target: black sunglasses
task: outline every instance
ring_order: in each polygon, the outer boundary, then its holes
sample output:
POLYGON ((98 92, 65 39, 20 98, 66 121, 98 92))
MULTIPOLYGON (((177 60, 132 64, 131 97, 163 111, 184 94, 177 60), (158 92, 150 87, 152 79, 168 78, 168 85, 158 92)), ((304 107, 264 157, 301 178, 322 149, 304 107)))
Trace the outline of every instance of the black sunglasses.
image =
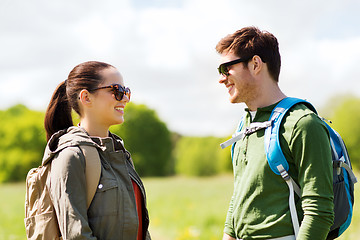
POLYGON ((225 76, 229 76, 229 69, 228 67, 241 62, 246 62, 250 60, 252 58, 250 57, 251 58, 242 59, 238 59, 231 61, 223 63, 220 66, 219 64, 218 70, 219 74, 223 74, 225 76))
POLYGON ((129 88, 127 86, 126 88, 122 86, 119 84, 110 84, 112 85, 101 87, 95 88, 90 91, 93 91, 101 89, 111 88, 111 89, 113 92, 114 96, 117 101, 121 101, 123 98, 125 94, 128 98, 130 101, 131 92, 129 88))

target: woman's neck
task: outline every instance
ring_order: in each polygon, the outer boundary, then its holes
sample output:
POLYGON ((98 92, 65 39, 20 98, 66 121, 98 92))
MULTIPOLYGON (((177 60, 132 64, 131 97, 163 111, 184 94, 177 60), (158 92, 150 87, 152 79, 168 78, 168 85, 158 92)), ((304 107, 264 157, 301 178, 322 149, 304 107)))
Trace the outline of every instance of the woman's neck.
POLYGON ((102 137, 100 138, 108 137, 109 131, 108 127, 104 127, 99 124, 94 123, 85 119, 82 119, 79 124, 80 126, 81 127, 85 129, 87 133, 91 136, 102 137))

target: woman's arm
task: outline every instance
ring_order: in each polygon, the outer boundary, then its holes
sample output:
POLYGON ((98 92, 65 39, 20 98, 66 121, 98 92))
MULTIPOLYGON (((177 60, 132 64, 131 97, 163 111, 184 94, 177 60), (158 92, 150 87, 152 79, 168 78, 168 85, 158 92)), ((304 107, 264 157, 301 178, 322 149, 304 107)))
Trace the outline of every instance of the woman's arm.
POLYGON ((50 188, 50 195, 51 195, 58 220, 60 231, 64 239, 89 239, 93 240, 97 239, 93 236, 92 231, 88 223, 86 191, 85 166, 85 159, 78 147, 68 147, 60 152, 53 160, 51 164, 50 188))

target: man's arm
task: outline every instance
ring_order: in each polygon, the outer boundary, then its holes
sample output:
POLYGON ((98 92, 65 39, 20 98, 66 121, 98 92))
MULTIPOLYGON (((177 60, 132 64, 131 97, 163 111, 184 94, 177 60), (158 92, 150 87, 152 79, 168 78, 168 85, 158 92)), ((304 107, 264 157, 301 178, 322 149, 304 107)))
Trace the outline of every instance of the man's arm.
POLYGON ((298 239, 307 240, 325 240, 328 233, 334 217, 333 208, 333 202, 332 175, 333 173, 331 157, 331 152, 328 132, 325 125, 322 122, 315 114, 309 114, 299 120, 294 130, 290 146, 295 162, 298 167, 298 179, 301 190, 302 188, 301 205, 304 212, 304 217, 300 227, 298 239))

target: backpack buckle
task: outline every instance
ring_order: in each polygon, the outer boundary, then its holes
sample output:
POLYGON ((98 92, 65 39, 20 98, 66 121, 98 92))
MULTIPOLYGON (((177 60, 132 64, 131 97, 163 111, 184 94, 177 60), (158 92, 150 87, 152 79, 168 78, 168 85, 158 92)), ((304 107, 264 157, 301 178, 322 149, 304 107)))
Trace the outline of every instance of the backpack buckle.
POLYGON ((344 164, 343 162, 338 160, 334 160, 333 163, 333 168, 336 168, 336 172, 338 176, 339 175, 341 174, 341 168, 342 168, 344 164))
POLYGON ((271 119, 270 121, 260 122, 254 122, 250 124, 250 126, 245 128, 244 133, 245 136, 249 135, 262 129, 265 129, 271 126, 273 121, 271 119))

